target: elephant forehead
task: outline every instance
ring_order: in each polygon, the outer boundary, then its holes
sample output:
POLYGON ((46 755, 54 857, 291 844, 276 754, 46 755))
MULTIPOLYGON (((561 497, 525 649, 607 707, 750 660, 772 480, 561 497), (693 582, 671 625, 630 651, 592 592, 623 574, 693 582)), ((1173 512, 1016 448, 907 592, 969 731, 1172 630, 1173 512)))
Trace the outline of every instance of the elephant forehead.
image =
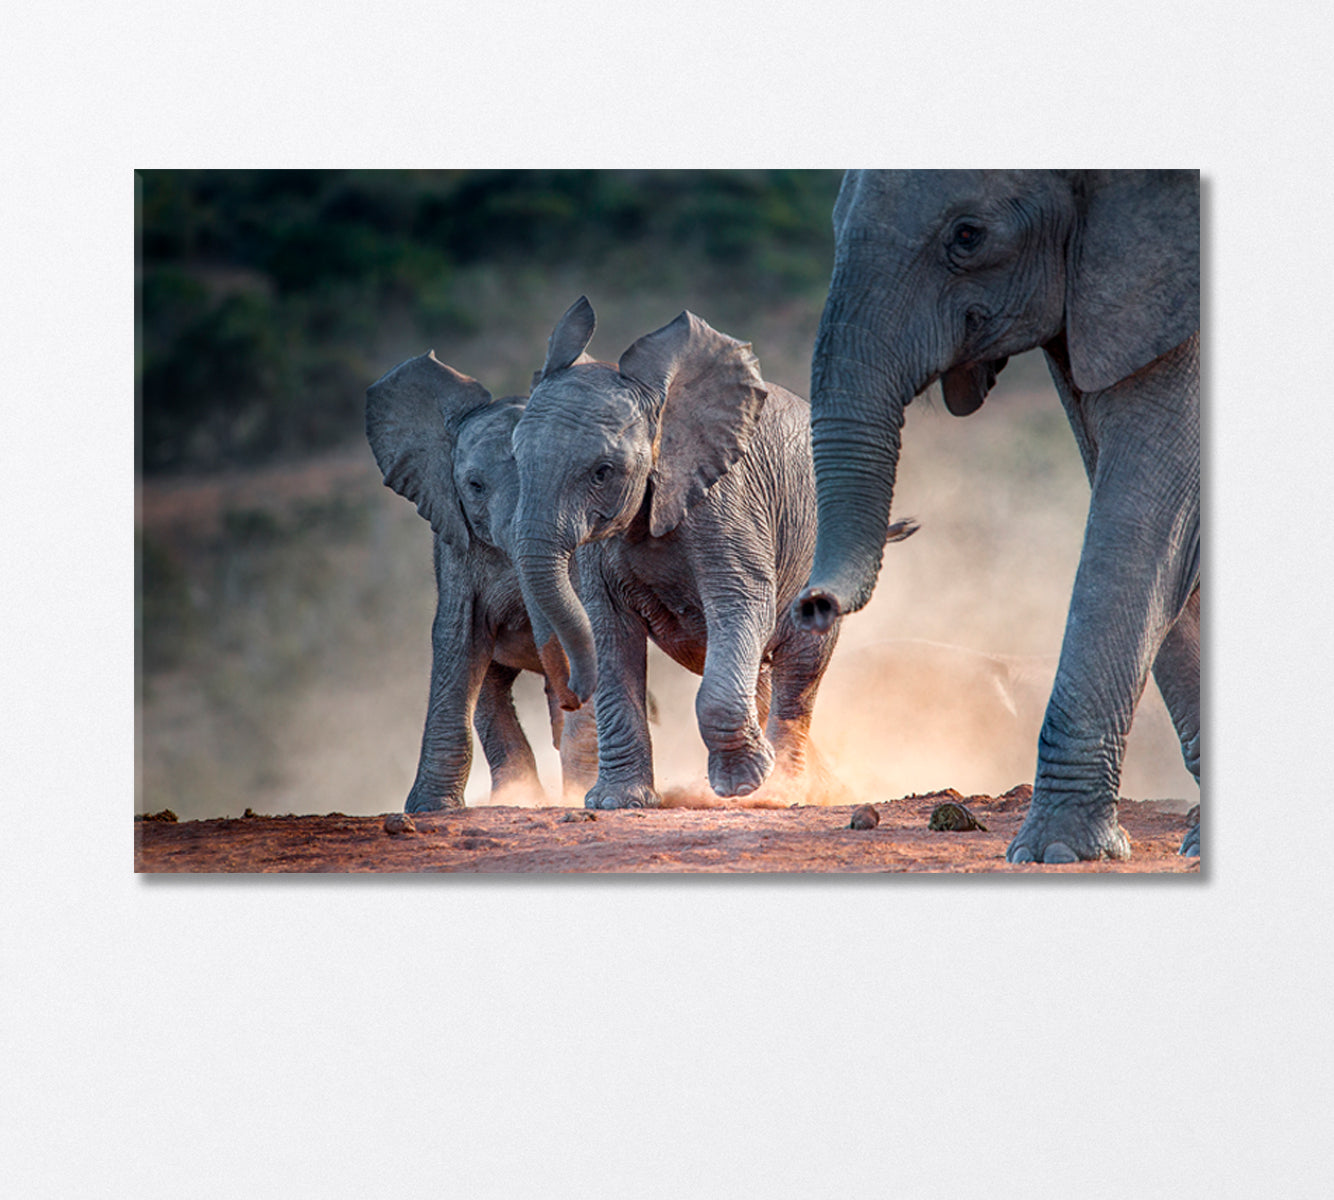
POLYGON ((840 223, 856 226, 888 222, 896 229, 905 233, 926 224, 934 224, 957 199, 980 190, 982 171, 943 171, 871 170, 850 172, 839 206, 840 223))
POLYGON ((1039 192, 1051 183, 1051 172, 1032 170, 879 170, 850 172, 835 220, 840 228, 885 227, 903 237, 929 229, 971 207, 982 211, 1023 195, 1039 192))
POLYGON ((644 419, 644 398, 641 388, 614 370, 592 366, 567 371, 540 384, 529 398, 524 417, 515 430, 515 449, 538 438, 560 433, 581 435, 581 439, 600 440, 610 443, 621 443, 644 419))
POLYGON ((472 459, 506 457, 511 454, 511 440, 514 429, 522 413, 522 405, 491 405, 470 416, 460 432, 459 443, 461 456, 472 459))

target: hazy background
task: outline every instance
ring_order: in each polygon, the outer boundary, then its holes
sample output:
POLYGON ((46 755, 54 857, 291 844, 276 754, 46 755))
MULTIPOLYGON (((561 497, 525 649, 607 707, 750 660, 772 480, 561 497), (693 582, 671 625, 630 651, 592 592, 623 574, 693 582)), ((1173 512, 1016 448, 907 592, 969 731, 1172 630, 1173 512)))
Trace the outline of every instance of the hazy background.
MULTIPOLYGON (((608 359, 688 307, 725 332, 752 342, 766 378, 808 395, 809 357, 833 258, 829 217, 840 173, 791 171, 269 172, 141 172, 137 174, 137 810, 171 808, 183 818, 255 812, 377 812, 400 808, 414 773, 426 700, 434 597, 430 529, 409 504, 383 487, 363 432, 364 388, 398 361, 428 349, 499 394, 525 391, 556 318, 582 293, 599 315, 592 351, 608 359)), ((1040 354, 1013 360, 980 413, 959 421, 930 396, 910 407, 894 513, 922 521, 919 535, 890 549, 872 605, 846 623, 817 708, 815 735, 846 781, 876 800, 946 786, 994 793, 1031 779, 1038 726, 1059 647, 1082 534, 1088 486, 1040 354)), ((659 786, 694 781, 705 763, 692 712, 696 680, 654 652, 649 679, 662 713, 654 734, 659 786)), ((1133 730, 1122 791, 1137 798, 1198 796, 1152 685, 1133 730)), ((522 680, 520 708, 553 799, 558 778, 538 680, 522 680)), ((467 796, 485 802, 489 775, 478 749, 467 796)))

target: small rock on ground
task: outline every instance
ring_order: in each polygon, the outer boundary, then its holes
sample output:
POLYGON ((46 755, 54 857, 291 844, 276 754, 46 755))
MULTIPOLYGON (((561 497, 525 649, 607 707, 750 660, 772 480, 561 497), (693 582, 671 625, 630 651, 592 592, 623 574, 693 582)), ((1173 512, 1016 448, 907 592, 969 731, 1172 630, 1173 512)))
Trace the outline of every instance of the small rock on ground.
POLYGON ((860 805, 852 814, 850 828, 856 830, 869 830, 878 826, 880 819, 878 810, 873 805, 860 805))
POLYGON ((949 802, 936 805, 931 812, 927 828, 936 831, 947 831, 960 832, 981 830, 988 830, 965 805, 949 802))

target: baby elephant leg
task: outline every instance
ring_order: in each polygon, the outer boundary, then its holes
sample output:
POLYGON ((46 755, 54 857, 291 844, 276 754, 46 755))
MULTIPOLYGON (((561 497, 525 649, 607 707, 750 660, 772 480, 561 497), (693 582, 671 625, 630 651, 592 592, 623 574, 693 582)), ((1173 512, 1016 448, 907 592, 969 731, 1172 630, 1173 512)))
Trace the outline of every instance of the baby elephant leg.
POLYGON ((567 805, 577 806, 582 804, 587 793, 596 782, 598 771, 597 731, 593 704, 589 703, 574 712, 565 713, 559 747, 563 782, 563 802, 567 805))
POLYGON ((789 803, 816 804, 852 804, 855 799, 829 768, 817 747, 808 736, 818 688, 836 646, 837 634, 835 630, 826 635, 795 634, 777 648, 773 660, 773 697, 766 731, 777 757, 773 778, 766 792, 771 789, 789 803))
POLYGON ((512 687, 519 673, 518 669, 491 662, 482 681, 473 722, 491 772, 491 804, 542 804, 545 799, 540 783, 532 750, 519 722, 513 701, 512 687))
POLYGON ((491 644, 477 644, 470 640, 472 627, 472 597, 457 590, 441 588, 433 630, 433 652, 429 698, 416 777, 404 807, 407 812, 421 812, 462 806, 471 764, 473 744, 472 721, 493 652, 491 644))
POLYGON ((594 699, 597 747, 597 777, 583 798, 585 808, 606 809, 657 807, 662 802, 654 786, 652 747, 648 725, 647 661, 647 630, 640 619, 617 605, 600 579, 583 579, 581 591, 594 631, 598 668, 598 683, 594 699))
POLYGON ((761 726, 767 728, 771 708, 773 688, 773 679, 772 664, 766 660, 761 663, 758 677, 755 696, 757 712, 757 718, 761 726))
POLYGON ((695 703, 700 733, 709 751, 708 768, 710 785, 720 797, 748 796, 762 785, 774 766, 774 750, 760 726, 757 702, 763 652, 773 621, 772 605, 731 613, 707 611, 708 641, 702 681, 695 703))

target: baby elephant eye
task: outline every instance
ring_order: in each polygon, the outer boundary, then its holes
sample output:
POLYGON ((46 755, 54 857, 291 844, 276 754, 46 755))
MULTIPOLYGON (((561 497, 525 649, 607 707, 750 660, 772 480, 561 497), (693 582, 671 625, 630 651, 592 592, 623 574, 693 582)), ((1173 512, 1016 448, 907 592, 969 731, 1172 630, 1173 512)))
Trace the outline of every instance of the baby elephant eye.
POLYGON ((468 481, 468 486, 473 493, 479 495, 485 492, 486 486, 483 481, 474 478, 468 481))

